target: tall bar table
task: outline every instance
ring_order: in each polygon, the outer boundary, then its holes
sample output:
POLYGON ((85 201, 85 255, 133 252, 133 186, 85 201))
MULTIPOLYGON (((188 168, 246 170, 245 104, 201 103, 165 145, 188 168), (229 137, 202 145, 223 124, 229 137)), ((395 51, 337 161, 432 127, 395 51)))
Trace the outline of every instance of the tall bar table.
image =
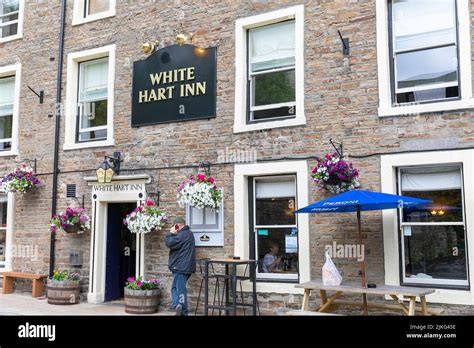
POLYGON ((252 307, 252 315, 257 315, 256 274, 256 260, 246 260, 229 258, 227 259, 206 259, 204 276, 205 286, 204 292, 205 315, 209 315, 209 309, 214 309, 225 312, 227 316, 231 315, 235 316, 237 312, 237 307, 252 307), (225 285, 225 305, 209 305, 209 279, 211 278, 224 279, 225 285), (252 284, 252 303, 237 302, 237 281, 242 281, 244 280, 249 280, 252 284), (209 276, 209 269, 211 264, 214 265, 223 265, 225 268, 225 274, 219 274, 215 273, 209 276), (250 274, 238 275, 237 272, 237 267, 243 265, 247 266, 250 274))

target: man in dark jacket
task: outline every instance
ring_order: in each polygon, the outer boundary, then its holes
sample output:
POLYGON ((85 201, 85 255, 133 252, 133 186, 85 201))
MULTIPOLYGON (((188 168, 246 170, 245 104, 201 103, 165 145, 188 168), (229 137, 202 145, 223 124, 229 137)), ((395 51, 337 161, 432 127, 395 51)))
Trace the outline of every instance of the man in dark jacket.
POLYGON ((172 307, 178 316, 182 315, 184 316, 188 315, 187 296, 187 290, 186 286, 190 275, 196 271, 195 250, 195 244, 194 235, 186 224, 184 218, 176 217, 170 232, 166 237, 166 246, 170 248, 169 259, 169 268, 173 275, 173 280, 171 292, 172 298, 172 307))

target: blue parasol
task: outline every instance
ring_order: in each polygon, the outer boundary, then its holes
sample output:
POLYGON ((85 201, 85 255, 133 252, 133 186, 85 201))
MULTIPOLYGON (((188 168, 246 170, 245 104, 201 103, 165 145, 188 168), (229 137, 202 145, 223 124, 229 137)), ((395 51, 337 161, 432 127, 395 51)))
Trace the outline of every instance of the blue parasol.
MULTIPOLYGON (((386 210, 384 209, 410 208, 417 205, 430 203, 431 201, 410 197, 383 193, 360 190, 352 190, 309 205, 296 211, 296 213, 333 213, 356 212, 358 221, 359 242, 362 246, 361 219, 360 211, 386 210)), ((362 287, 366 287, 365 270, 365 263, 363 259, 360 263, 360 271, 362 278, 362 287)), ((367 307, 366 294, 363 294, 364 306, 364 312, 367 316, 367 307)))

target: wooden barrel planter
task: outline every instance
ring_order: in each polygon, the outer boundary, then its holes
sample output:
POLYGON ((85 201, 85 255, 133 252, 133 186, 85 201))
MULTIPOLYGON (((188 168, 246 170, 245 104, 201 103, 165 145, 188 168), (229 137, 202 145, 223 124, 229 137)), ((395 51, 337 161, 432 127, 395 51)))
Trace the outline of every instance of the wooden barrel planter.
POLYGON ((66 281, 59 281, 48 279, 47 286, 47 298, 49 304, 58 305, 71 305, 76 304, 80 302, 80 286, 79 281, 74 281, 70 280, 66 281))
POLYGON ((131 314, 152 314, 157 312, 159 304, 160 296, 160 289, 148 290, 133 290, 125 288, 124 292, 125 296, 125 312, 131 314))

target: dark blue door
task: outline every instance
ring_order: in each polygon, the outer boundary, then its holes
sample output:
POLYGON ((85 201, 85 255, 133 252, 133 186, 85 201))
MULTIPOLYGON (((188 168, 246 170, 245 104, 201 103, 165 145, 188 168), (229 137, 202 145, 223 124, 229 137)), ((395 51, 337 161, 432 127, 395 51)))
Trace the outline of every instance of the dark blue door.
POLYGON ((108 203, 107 230, 107 237, 106 260, 106 276, 105 297, 105 301, 110 301, 118 299, 120 296, 120 258, 121 254, 120 247, 120 238, 122 226, 122 222, 120 204, 114 203, 108 203))

